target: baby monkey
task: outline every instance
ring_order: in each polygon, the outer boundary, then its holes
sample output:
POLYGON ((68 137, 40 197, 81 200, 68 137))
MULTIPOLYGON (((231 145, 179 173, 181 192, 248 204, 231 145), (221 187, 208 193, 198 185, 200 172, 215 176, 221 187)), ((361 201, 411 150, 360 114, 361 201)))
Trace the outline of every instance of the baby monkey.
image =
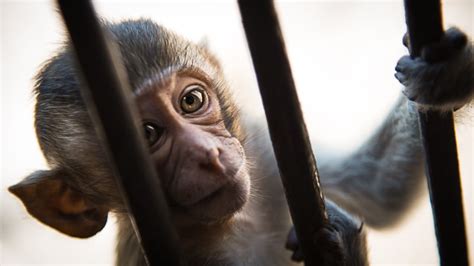
MULTIPOLYGON (((158 173, 179 235, 184 265, 291 265, 295 263, 284 249, 291 223, 269 137, 258 123, 242 122, 218 61, 207 48, 190 42, 149 20, 139 19, 112 24, 104 22, 104 28, 118 46, 140 116, 150 155, 158 173)), ((36 95, 35 125, 39 143, 51 169, 34 172, 9 190, 21 199, 29 213, 43 223, 71 236, 85 238, 93 236, 105 226, 110 211, 118 218, 117 266, 146 264, 114 180, 113 173, 91 122, 80 94, 80 83, 71 45, 67 44, 39 70, 34 90, 36 95)), ((376 227, 391 226, 401 217, 419 191, 423 168, 416 113, 402 97, 384 123, 362 146, 350 155, 328 161, 320 165, 323 189, 327 197, 327 208, 331 224, 320 233, 334 242, 321 248, 334 265, 367 265, 364 229, 358 216, 367 224, 376 227)), ((422 59, 402 58, 397 67, 397 77, 406 87, 405 94, 426 108, 443 110, 459 107, 471 100, 474 89, 473 83, 474 63, 472 47, 463 33, 456 29, 449 29, 439 44, 442 49, 425 48, 422 59)), ((289 234, 287 246, 294 251, 293 260, 303 259, 293 232, 289 234)))

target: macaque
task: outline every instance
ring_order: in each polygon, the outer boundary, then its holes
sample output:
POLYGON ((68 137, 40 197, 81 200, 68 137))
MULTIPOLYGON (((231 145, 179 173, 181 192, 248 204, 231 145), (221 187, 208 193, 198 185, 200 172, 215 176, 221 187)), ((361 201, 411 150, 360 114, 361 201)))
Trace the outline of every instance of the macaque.
MULTIPOLYGON (((115 23, 103 22, 104 28, 119 49, 143 126, 143 135, 149 147, 149 152, 163 187, 179 237, 184 265, 292 265, 303 258, 294 232, 288 233, 292 227, 271 144, 264 127, 258 123, 239 119, 239 109, 233 98, 217 59, 205 46, 192 43, 146 18, 115 23), (285 243, 295 253, 285 252, 285 243)), ((117 266, 147 265, 130 222, 126 208, 119 194, 110 165, 102 148, 80 94, 80 81, 72 46, 67 43, 38 73, 34 90, 36 95, 35 124, 39 144, 51 169, 36 171, 9 190, 21 199, 29 213, 43 223, 73 237, 86 238, 93 236, 105 226, 109 212, 118 218, 117 266)), ((423 178, 423 161, 415 106, 402 96, 387 119, 373 135, 352 154, 319 164, 330 224, 320 234, 334 241, 331 245, 320 247, 335 265, 368 265, 364 225, 380 228, 396 224, 419 193, 423 178)), ((406 86, 405 95, 426 109, 446 110, 460 107, 471 100, 474 89, 474 63, 472 47, 463 33, 455 28, 448 30, 437 47, 425 47, 421 58, 404 57, 398 62, 396 77, 406 86)))

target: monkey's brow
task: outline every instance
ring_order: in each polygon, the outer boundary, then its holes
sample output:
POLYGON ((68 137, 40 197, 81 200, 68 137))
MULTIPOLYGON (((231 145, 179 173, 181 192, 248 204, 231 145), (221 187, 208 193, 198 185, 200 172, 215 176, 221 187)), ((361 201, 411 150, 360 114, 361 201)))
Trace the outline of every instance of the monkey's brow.
POLYGON ((134 96, 138 96, 149 93, 153 92, 156 88, 156 86, 162 86, 166 85, 170 77, 174 74, 183 75, 187 75, 192 76, 200 80, 206 84, 209 88, 213 88, 217 86, 216 82, 214 82, 210 75, 203 70, 199 68, 194 66, 181 68, 174 66, 165 69, 142 82, 133 92, 134 96))
POLYGON ((205 72, 205 71, 198 67, 196 67, 192 66, 194 67, 189 67, 181 70, 177 73, 180 75, 187 75, 192 76, 200 80, 205 83, 208 87, 213 88, 215 84, 215 83, 211 77, 212 75, 205 72))
POLYGON ((155 86, 164 85, 165 85, 168 79, 173 73, 177 72, 177 68, 172 66, 168 67, 161 71, 154 74, 150 77, 146 79, 134 90, 133 91, 134 96, 139 96, 144 94, 149 93, 155 90, 155 86))

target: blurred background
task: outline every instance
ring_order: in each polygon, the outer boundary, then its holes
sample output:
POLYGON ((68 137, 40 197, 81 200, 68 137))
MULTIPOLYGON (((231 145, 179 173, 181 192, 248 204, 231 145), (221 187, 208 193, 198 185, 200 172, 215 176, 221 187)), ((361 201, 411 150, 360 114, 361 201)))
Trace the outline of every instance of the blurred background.
MULTIPOLYGON (((402 0, 342 1, 308 1, 278 1, 277 6, 296 84, 310 134, 331 151, 344 154, 356 148, 384 118, 398 97, 401 87, 393 76, 395 63, 406 51, 400 42, 406 30, 402 0)), ((0 265, 90 265, 112 265, 114 261, 115 235, 116 225, 112 216, 104 230, 92 238, 83 240, 67 237, 39 223, 28 215, 20 202, 6 191, 7 187, 16 183, 33 171, 47 167, 38 146, 33 127, 34 98, 31 93, 34 75, 44 61, 53 55, 64 39, 64 29, 53 1, 39 0, 2 0, 0 13, 1 77, 1 119, 0 238, 0 265)), ((229 0, 201 1, 141 0, 137 1, 101 0, 95 2, 99 15, 112 21, 128 18, 147 17, 192 40, 198 41, 205 38, 221 60, 228 78, 245 113, 259 116, 263 113, 249 54, 236 3, 229 0)), ((373 265, 438 265, 438 260, 429 200, 426 191, 399 225, 388 230, 368 232, 370 257, 373 265)), ((464 201, 470 244, 471 261, 474 260, 473 157, 473 109, 466 108, 457 118, 457 131, 464 195, 464 201)), ((474 2, 470 0, 448 0, 443 2, 445 26, 457 25, 474 37, 474 2)))

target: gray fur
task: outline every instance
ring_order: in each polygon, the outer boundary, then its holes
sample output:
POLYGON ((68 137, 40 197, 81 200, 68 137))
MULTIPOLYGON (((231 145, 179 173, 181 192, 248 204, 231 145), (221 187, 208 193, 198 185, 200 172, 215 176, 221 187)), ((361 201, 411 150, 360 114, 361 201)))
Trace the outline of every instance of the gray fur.
MULTIPOLYGON (((231 226, 211 243, 204 247, 199 246, 199 240, 182 239, 185 265, 293 265, 289 253, 283 249, 291 223, 267 131, 255 123, 240 124, 238 117, 238 109, 233 102, 216 59, 203 47, 190 43, 151 21, 142 19, 114 24, 104 23, 105 27, 120 49, 131 87, 135 90, 143 87, 145 83, 160 77, 164 71, 176 71, 186 68, 195 67, 205 69, 212 75, 228 130, 243 142, 247 157, 253 164, 249 166, 252 179, 251 197, 245 206, 232 220, 231 226)), ((320 165, 323 189, 327 197, 336 203, 326 201, 331 225, 320 232, 320 236, 334 240, 334 245, 342 248, 342 253, 334 254, 335 249, 331 246, 322 248, 330 259, 334 259, 334 265, 367 265, 365 234, 360 222, 335 204, 340 205, 352 214, 358 216, 372 226, 379 227, 390 225, 399 220, 419 193, 423 179, 422 171, 423 163, 415 109, 405 99, 401 99, 387 119, 369 140, 351 155, 320 165)), ((70 49, 66 45, 58 55, 49 60, 38 75, 35 92, 37 96, 36 115, 36 130, 42 150, 52 168, 64 171, 67 182, 95 202, 107 205, 118 217, 117 266, 145 265, 145 261, 131 226, 127 213, 115 187, 109 166, 95 134, 79 93, 79 84, 70 49)), ((474 60, 471 46, 461 46, 443 61, 433 65, 417 60, 402 58, 397 68, 399 72, 398 78, 406 85, 410 98, 430 107, 442 110, 468 102, 472 94, 474 60), (455 90, 445 92, 454 79, 455 90), (434 90, 424 90, 434 86, 434 90), (437 78, 436 84, 430 81, 437 78)))

